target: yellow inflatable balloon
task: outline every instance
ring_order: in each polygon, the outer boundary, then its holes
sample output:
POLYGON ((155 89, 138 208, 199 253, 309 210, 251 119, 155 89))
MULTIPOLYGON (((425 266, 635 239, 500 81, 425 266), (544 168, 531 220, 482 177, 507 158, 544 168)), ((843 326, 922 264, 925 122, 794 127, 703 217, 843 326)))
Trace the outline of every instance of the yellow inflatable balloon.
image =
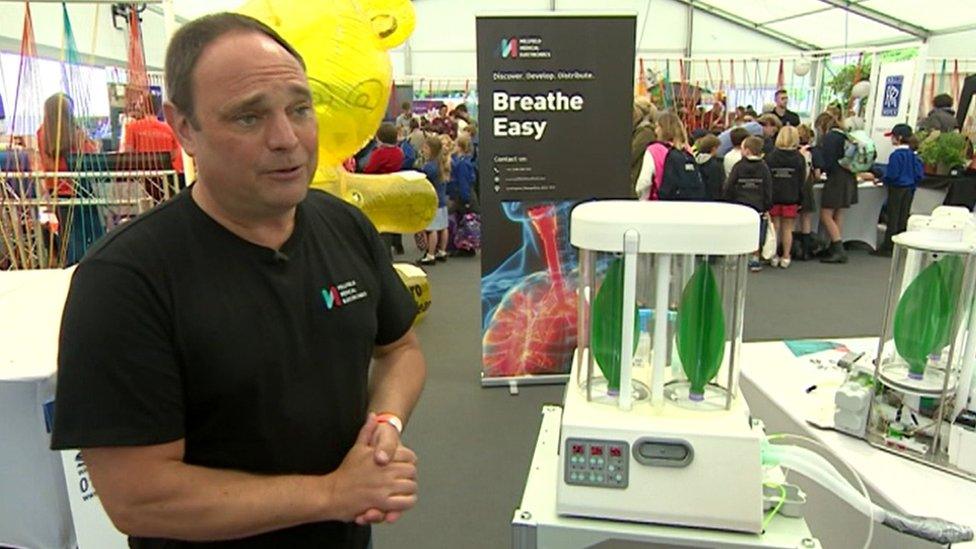
POLYGON ((392 68, 387 50, 404 42, 415 28, 415 15, 410 0, 251 0, 239 11, 265 22, 296 48, 305 60, 309 82, 312 90, 319 131, 319 168, 311 186, 334 194, 362 208, 381 232, 412 232, 423 230, 433 218, 437 207, 437 198, 432 186, 422 177, 406 176, 407 172, 377 176, 350 174, 341 168, 342 162, 358 151, 373 137, 385 114, 392 87, 392 68), (406 206, 399 213, 392 206, 398 203, 406 206))
POLYGON ((426 272, 414 265, 402 263, 395 263, 394 268, 409 291, 414 298, 417 306, 418 313, 414 320, 413 325, 419 323, 426 315, 429 309, 431 302, 430 286, 426 272))
POLYGON ((429 224, 437 205, 437 198, 432 186, 421 172, 407 171, 383 175, 371 175, 343 172, 339 180, 326 186, 325 181, 315 181, 313 187, 322 188, 359 207, 373 223, 379 232, 403 233, 423 231, 429 224))

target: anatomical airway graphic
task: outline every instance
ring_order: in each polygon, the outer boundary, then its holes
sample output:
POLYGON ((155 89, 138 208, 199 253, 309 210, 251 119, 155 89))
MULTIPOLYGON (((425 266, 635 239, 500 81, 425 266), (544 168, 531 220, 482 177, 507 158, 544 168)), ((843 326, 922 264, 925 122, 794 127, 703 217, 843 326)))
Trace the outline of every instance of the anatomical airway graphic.
POLYGON ((532 225, 542 243, 547 269, 527 276, 507 292, 490 320, 483 341, 485 372, 490 376, 513 376, 530 374, 565 373, 565 367, 570 362, 576 343, 576 277, 563 273, 557 242, 558 229, 555 209, 551 204, 528 209, 532 225))

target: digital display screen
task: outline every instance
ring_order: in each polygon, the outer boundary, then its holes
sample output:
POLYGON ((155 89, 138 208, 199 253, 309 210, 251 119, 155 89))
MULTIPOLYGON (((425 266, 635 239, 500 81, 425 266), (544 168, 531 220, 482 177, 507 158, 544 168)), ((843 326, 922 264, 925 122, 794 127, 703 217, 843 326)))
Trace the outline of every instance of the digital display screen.
POLYGON ((591 456, 602 456, 603 454, 603 447, 597 446, 591 446, 590 451, 591 456))
POLYGON ((617 447, 614 447, 610 448, 610 456, 613 457, 621 457, 622 453, 621 448, 617 447))
POLYGON ((584 449, 583 445, 578 445, 578 444, 572 446, 572 453, 575 454, 582 454, 584 453, 584 449))

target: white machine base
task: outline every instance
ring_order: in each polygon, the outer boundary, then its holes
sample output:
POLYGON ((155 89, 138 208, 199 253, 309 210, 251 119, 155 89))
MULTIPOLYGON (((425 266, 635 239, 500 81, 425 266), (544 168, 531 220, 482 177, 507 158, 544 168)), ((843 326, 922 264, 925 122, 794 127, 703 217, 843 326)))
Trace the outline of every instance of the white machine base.
POLYGON ((545 405, 539 433, 528 474, 522 498, 512 518, 512 548, 517 549, 580 549, 609 546, 618 547, 615 543, 625 542, 627 547, 637 544, 647 548, 770 549, 816 549, 822 546, 811 533, 804 518, 793 518, 786 511, 789 505, 784 505, 780 512, 771 518, 762 535, 709 529, 689 528, 566 516, 557 514, 554 494, 558 488, 557 469, 561 456, 556 454, 559 448, 562 407, 545 405))
MULTIPOLYGON (((702 412, 670 404, 655 408, 647 400, 635 402, 632 410, 626 412, 604 402, 587 402, 585 393, 571 382, 567 387, 561 427, 559 469, 557 487, 557 512, 561 515, 686 526, 758 533, 762 531, 763 483, 760 448, 763 435, 761 424, 752 420, 742 395, 737 393, 731 410, 702 412)), ((575 365, 569 379, 576 379, 575 365)))

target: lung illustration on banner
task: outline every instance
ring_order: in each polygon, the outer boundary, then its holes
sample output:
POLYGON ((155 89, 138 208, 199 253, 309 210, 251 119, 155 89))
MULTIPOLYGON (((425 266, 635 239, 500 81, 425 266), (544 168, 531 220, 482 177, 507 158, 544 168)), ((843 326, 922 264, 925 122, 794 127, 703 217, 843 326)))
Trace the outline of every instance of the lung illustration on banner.
POLYGON ((520 378, 536 378, 534 382, 560 382, 568 375, 576 343, 578 259, 569 239, 569 212, 579 202, 595 199, 632 197, 629 168, 636 17, 628 15, 549 15, 479 16, 477 20, 479 119, 479 171, 481 175, 482 385, 507 385, 520 378))
POLYGON ((570 210, 576 201, 532 204, 508 200, 501 205, 504 214, 511 221, 522 225, 522 246, 482 279, 483 342, 483 365, 485 376, 494 377, 567 373, 576 343, 576 311, 577 263, 576 254, 569 242, 568 224, 570 210))

